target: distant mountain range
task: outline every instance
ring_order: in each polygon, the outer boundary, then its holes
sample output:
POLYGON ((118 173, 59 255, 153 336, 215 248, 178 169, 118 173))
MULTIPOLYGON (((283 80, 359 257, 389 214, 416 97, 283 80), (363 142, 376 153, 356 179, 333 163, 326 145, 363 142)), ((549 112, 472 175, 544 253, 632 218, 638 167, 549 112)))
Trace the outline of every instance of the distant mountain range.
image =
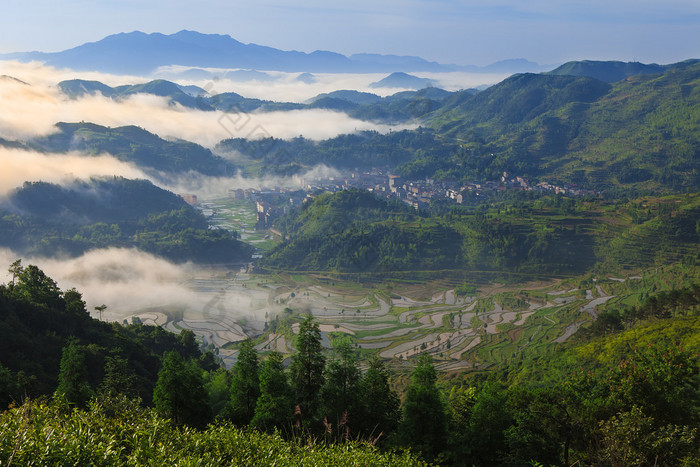
MULTIPOLYGON (((423 87, 431 81, 404 74, 395 81, 393 74, 381 81, 388 87, 409 88, 414 84, 422 89, 415 91, 403 91, 382 98, 379 95, 351 90, 342 90, 320 94, 305 103, 279 102, 244 97, 233 92, 210 95, 203 89, 196 86, 184 86, 165 80, 160 79, 137 85, 124 85, 112 87, 100 82, 76 79, 59 82, 58 86, 64 95, 74 99, 89 95, 99 94, 117 101, 127 98, 135 94, 149 94, 168 98, 170 105, 178 104, 184 107, 207 111, 219 110, 223 111, 264 112, 309 109, 326 109, 344 112, 357 119, 386 123, 400 123, 414 120, 440 107, 452 93, 435 87, 423 87)), ((466 93, 477 93, 472 88, 466 93)))
POLYGON ((506 73, 543 71, 553 67, 544 67, 524 59, 506 60, 484 67, 449 65, 428 61, 419 57, 371 54, 357 54, 349 56, 327 51, 316 51, 309 53, 294 51, 285 51, 255 44, 244 44, 227 35, 208 34, 185 30, 169 35, 158 33, 147 34, 139 31, 110 35, 99 41, 88 43, 56 53, 26 52, 0 55, 0 59, 16 59, 22 61, 38 60, 52 66, 70 68, 75 70, 133 74, 151 74, 161 67, 176 65, 191 67, 235 68, 249 70, 270 70, 290 72, 418 72, 443 72, 458 71, 506 73))

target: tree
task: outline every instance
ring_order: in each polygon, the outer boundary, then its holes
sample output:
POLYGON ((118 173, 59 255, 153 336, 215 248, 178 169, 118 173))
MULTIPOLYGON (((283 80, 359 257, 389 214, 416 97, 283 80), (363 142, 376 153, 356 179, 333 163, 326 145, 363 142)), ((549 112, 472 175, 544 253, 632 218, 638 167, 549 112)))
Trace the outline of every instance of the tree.
POLYGON ((128 360, 117 355, 105 357, 104 371, 104 375, 100 390, 101 393, 111 396, 121 395, 131 397, 136 396, 136 376, 128 360))
POLYGON ((9 271, 16 277, 16 282, 13 280, 12 294, 16 297, 44 308, 55 309, 65 309, 65 303, 62 298, 62 294, 55 281, 49 277, 40 269, 34 265, 23 267, 15 262, 9 271))
POLYGON ((186 329, 182 330, 178 336, 178 340, 179 346, 181 350, 181 355, 184 359, 195 358, 199 357, 201 355, 197 341, 193 330, 186 329))
POLYGON ((680 345, 650 345, 647 349, 636 350, 630 360, 624 360, 608 374, 606 385, 610 391, 608 399, 608 410, 610 414, 631 410, 633 406, 639 406, 646 416, 651 416, 658 424, 667 423, 681 423, 693 426, 700 422, 698 412, 692 409, 700 404, 700 359, 692 351, 684 350, 680 345))
POLYGON ((362 379, 359 388, 363 403, 363 410, 360 428, 364 436, 369 436, 377 438, 383 435, 385 437, 391 433, 397 428, 400 417, 400 401, 398 395, 391 388, 389 384, 389 374, 385 365, 377 356, 370 361, 369 366, 362 379))
POLYGON ((470 444, 470 461, 477 465, 493 465, 498 464, 505 448, 505 431, 513 423, 507 408, 507 394, 497 383, 487 382, 478 394, 471 414, 470 421, 465 440, 470 444))
POLYGON ((210 419, 210 411, 208 396, 205 389, 202 371, 193 360, 185 361, 175 350, 165 354, 154 392, 153 398, 157 411, 165 416, 170 418, 178 425, 189 425, 202 428, 210 419))
POLYGON ((359 392, 360 374, 355 357, 349 343, 343 341, 335 349, 336 358, 328 364, 325 374, 325 383, 321 392, 321 398, 328 431, 333 425, 337 428, 339 436, 343 430, 347 438, 350 426, 359 429, 360 423, 361 406, 359 398, 359 392))
POLYGON ((213 416, 217 419, 228 418, 228 411, 231 401, 231 372, 223 368, 219 368, 207 373, 206 389, 209 396, 209 401, 213 416))
POLYGON ((63 297, 65 302, 65 311, 71 314, 80 315, 87 314, 86 305, 82 298, 82 294, 75 289, 76 288, 71 288, 63 293, 63 297))
POLYGON ((247 339, 241 343, 238 358, 233 369, 233 375, 230 388, 230 418, 236 425, 241 426, 248 425, 254 416, 257 400, 260 394, 258 367, 258 355, 251 340, 247 339))
POLYGON ((87 402, 93 394, 92 389, 87 381, 87 368, 85 364, 85 359, 82 348, 75 339, 69 339, 67 343, 63 348, 60 364, 60 369, 56 394, 63 397, 68 402, 81 407, 85 406, 87 402))
POLYGON ((449 454, 449 460, 457 464, 470 457, 469 446, 464 439, 468 429, 472 412, 476 399, 476 392, 474 388, 469 386, 458 386, 451 389, 448 395, 449 421, 449 433, 448 442, 450 443, 449 454))
POLYGON ((260 396, 257 401, 254 415, 251 424, 258 429, 271 432, 274 428, 281 429, 288 428, 291 423, 293 411, 293 401, 291 395, 291 390, 283 366, 283 357, 281 353, 275 351, 270 353, 262 365, 260 372, 260 396))
POLYGON ((99 319, 101 322, 102 318, 102 314, 105 309, 106 311, 107 305, 103 304, 102 305, 96 306, 94 308, 99 314, 99 319))
POLYGON ((293 356, 290 368, 292 385, 294 390, 296 402, 299 406, 302 417, 308 420, 316 416, 319 408, 319 394, 324 382, 324 374, 325 359, 322 353, 320 328, 310 314, 300 324, 299 334, 296 341, 297 353, 293 356))
POLYGON ((602 465, 622 466, 635 465, 698 465, 700 450, 698 446, 699 438, 696 428, 671 424, 659 427, 654 419, 644 415, 641 408, 634 405, 629 412, 622 412, 605 421, 600 422, 601 435, 599 453, 599 460, 602 465))
POLYGON ((431 358, 426 354, 420 354, 418 364, 412 375, 411 382, 407 390, 403 408, 403 419, 399 428, 401 441, 405 445, 417 449, 428 460, 436 459, 441 452, 445 444, 447 421, 445 406, 440 392, 436 385, 437 377, 431 358))
POLYGON ((1 364, 0 365, 0 410, 4 411, 13 400, 18 397, 19 387, 15 375, 1 364))
POLYGON ((14 287, 16 281, 23 269, 23 267, 21 263, 21 259, 18 259, 13 262, 8 270, 12 276, 12 279, 9 285, 12 287, 14 287))
MULTIPOLYGON (((503 412, 497 413, 504 425, 510 423, 503 431, 505 445, 501 449, 500 461, 510 465, 526 464, 533 459, 545 465, 571 465, 568 458, 570 445, 574 434, 584 438, 580 423, 580 409, 576 407, 575 395, 568 394, 562 384, 552 387, 525 388, 518 386, 509 387, 508 402, 509 410, 512 414, 512 423, 507 415, 503 417, 503 412)), ((501 435, 497 432, 489 434, 499 439, 501 435)), ((480 430, 475 421, 473 431, 480 430)), ((584 395, 591 396, 590 392, 584 395)), ((478 412, 477 417, 482 415, 478 412)))

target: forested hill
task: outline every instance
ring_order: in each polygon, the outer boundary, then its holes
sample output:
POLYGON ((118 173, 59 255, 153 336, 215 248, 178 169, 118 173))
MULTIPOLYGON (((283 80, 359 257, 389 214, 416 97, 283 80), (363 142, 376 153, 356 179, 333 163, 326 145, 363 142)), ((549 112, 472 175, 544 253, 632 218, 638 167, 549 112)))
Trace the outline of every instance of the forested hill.
POLYGON ((426 121, 441 135, 455 138, 471 152, 463 164, 482 167, 481 172, 492 169, 570 182, 593 188, 604 189, 616 186, 686 191, 700 189, 700 63, 689 61, 670 66, 664 74, 638 75, 611 85, 592 78, 549 75, 516 75, 476 95, 459 94, 454 96, 441 108, 427 117, 426 121))
POLYGON ((454 206, 418 212, 398 201, 386 201, 364 191, 348 190, 337 193, 320 195, 300 210, 291 212, 277 221, 276 225, 287 239, 257 263, 264 270, 292 270, 337 272, 361 274, 393 274, 403 271, 423 271, 466 270, 507 274, 579 274, 597 267, 612 271, 667 264, 680 261, 690 264, 700 264, 697 246, 700 242, 697 220, 700 216, 700 199, 698 195, 661 198, 650 197, 612 204, 599 199, 587 200, 523 193, 470 206, 454 206))
POLYGON ((299 173, 319 163, 338 168, 365 170, 371 167, 386 169, 410 179, 430 178, 477 182, 498 179, 505 172, 537 181, 571 184, 612 194, 626 192, 661 194, 700 190, 700 62, 688 61, 666 66, 663 74, 638 74, 612 84, 591 77, 548 74, 518 74, 479 93, 469 90, 444 95, 428 89, 397 100, 392 97, 367 103, 366 96, 345 93, 323 96, 310 105, 343 111, 358 118, 383 120, 417 118, 425 127, 383 134, 368 132, 342 136, 318 142, 300 138, 289 140, 268 139, 254 142, 238 139, 224 140, 216 148, 220 151, 234 150, 249 158, 244 164, 244 173, 257 175, 269 171, 283 175, 299 173), (363 104, 351 101, 362 98, 363 104))
MULTIPOLYGON (((348 90, 340 90, 317 95, 307 103, 279 102, 254 98, 247 98, 234 92, 227 92, 211 95, 201 88, 182 86, 173 82, 160 79, 141 84, 112 87, 98 81, 74 79, 60 82, 58 86, 62 93, 72 99, 98 94, 119 101, 137 94, 147 94, 166 98, 170 104, 205 111, 242 112, 261 112, 284 111, 307 109, 327 109, 346 113, 355 118, 374 122, 397 123, 413 121, 426 114, 439 108, 452 93, 435 87, 429 87, 414 91, 404 91, 385 97, 374 94, 348 90)), ((477 92, 472 89, 467 92, 477 92)))
POLYGON ((145 251, 177 261, 212 262, 216 263, 246 261, 252 253, 252 248, 237 239, 235 233, 209 230, 207 222, 201 213, 186 203, 181 197, 155 186, 151 182, 114 177, 87 181, 76 181, 71 185, 62 186, 41 182, 26 183, 0 202, 0 244, 22 254, 49 256, 63 255, 76 256, 94 248, 117 247, 136 247, 145 251))
POLYGON ((321 164, 345 170, 357 168, 384 167, 399 167, 412 161, 418 156, 425 156, 436 160, 449 159, 451 153, 457 149, 455 143, 442 141, 435 132, 418 128, 414 131, 406 130, 384 134, 374 131, 366 131, 355 134, 344 135, 318 142, 301 137, 290 140, 270 138, 254 141, 238 138, 223 140, 215 147, 220 152, 236 151, 250 160, 243 173, 257 175, 267 173, 282 175, 289 175, 303 171, 307 167, 321 164))
POLYGON ((236 168, 231 163, 215 155, 208 149, 194 143, 180 140, 174 141, 167 141, 139 127, 131 126, 112 128, 90 123, 58 123, 56 126, 59 131, 54 134, 29 141, 28 145, 35 149, 52 152, 64 152, 76 150, 93 155, 110 154, 123 161, 133 163, 146 170, 152 169, 168 173, 194 171, 207 175, 221 176, 235 174, 236 168))
POLYGON ((50 394, 57 388, 62 348, 72 345, 81 354, 76 356, 85 366, 82 373, 70 376, 85 379, 82 389, 84 401, 100 387, 109 391, 119 391, 129 397, 140 396, 146 403, 150 403, 163 353, 176 350, 183 358, 195 358, 205 370, 217 369, 218 365, 212 355, 203 356, 191 332, 185 332, 177 336, 157 326, 109 324, 91 318, 80 293, 74 289, 61 291, 54 281, 34 265, 22 265, 19 261, 11 265, 12 280, 7 284, 0 285, 0 404, 5 409, 10 402, 50 394))
POLYGON ((664 66, 655 64, 645 64, 637 62, 605 61, 584 60, 568 62, 547 73, 557 75, 582 76, 586 76, 610 83, 614 83, 633 76, 645 74, 662 74, 669 68, 664 66))

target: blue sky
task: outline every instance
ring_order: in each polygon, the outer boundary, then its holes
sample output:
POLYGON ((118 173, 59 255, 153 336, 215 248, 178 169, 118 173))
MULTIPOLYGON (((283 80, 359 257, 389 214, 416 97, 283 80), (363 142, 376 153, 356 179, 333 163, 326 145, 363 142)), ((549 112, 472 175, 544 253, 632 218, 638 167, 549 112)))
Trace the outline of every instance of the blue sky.
POLYGON ((700 58, 700 0, 590 0, 586 1, 532 0, 455 1, 451 0, 359 0, 339 2, 317 0, 299 1, 271 0, 116 0, 5 0, 0 25, 0 52, 36 50, 59 51, 115 33, 133 31, 173 33, 185 28, 210 33, 228 34, 241 41, 309 52, 320 49, 348 54, 366 52, 414 55, 444 63, 483 65, 509 58, 526 58, 545 65, 577 59, 612 59, 667 63, 689 58, 700 58))

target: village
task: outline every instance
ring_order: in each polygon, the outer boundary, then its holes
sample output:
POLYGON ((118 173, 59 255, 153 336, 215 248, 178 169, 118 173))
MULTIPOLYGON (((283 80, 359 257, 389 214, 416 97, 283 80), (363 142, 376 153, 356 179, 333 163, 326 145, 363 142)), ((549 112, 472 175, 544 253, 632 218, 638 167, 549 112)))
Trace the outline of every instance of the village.
POLYGON ((582 189, 573 184, 560 186, 545 182, 533 184, 523 177, 510 175, 505 171, 499 180, 495 181, 459 183, 454 180, 411 180, 378 170, 369 172, 354 172, 346 177, 332 177, 321 179, 307 179, 297 176, 293 177, 294 187, 262 189, 230 189, 229 194, 236 199, 251 201, 256 203, 257 219, 256 228, 260 230, 271 229, 274 220, 294 207, 299 206, 311 200, 319 193, 356 189, 366 190, 386 199, 399 199, 416 210, 428 208, 433 202, 438 201, 463 205, 466 196, 482 197, 494 192, 510 190, 519 191, 529 191, 550 192, 572 196, 583 196, 600 194, 592 190, 582 189))

